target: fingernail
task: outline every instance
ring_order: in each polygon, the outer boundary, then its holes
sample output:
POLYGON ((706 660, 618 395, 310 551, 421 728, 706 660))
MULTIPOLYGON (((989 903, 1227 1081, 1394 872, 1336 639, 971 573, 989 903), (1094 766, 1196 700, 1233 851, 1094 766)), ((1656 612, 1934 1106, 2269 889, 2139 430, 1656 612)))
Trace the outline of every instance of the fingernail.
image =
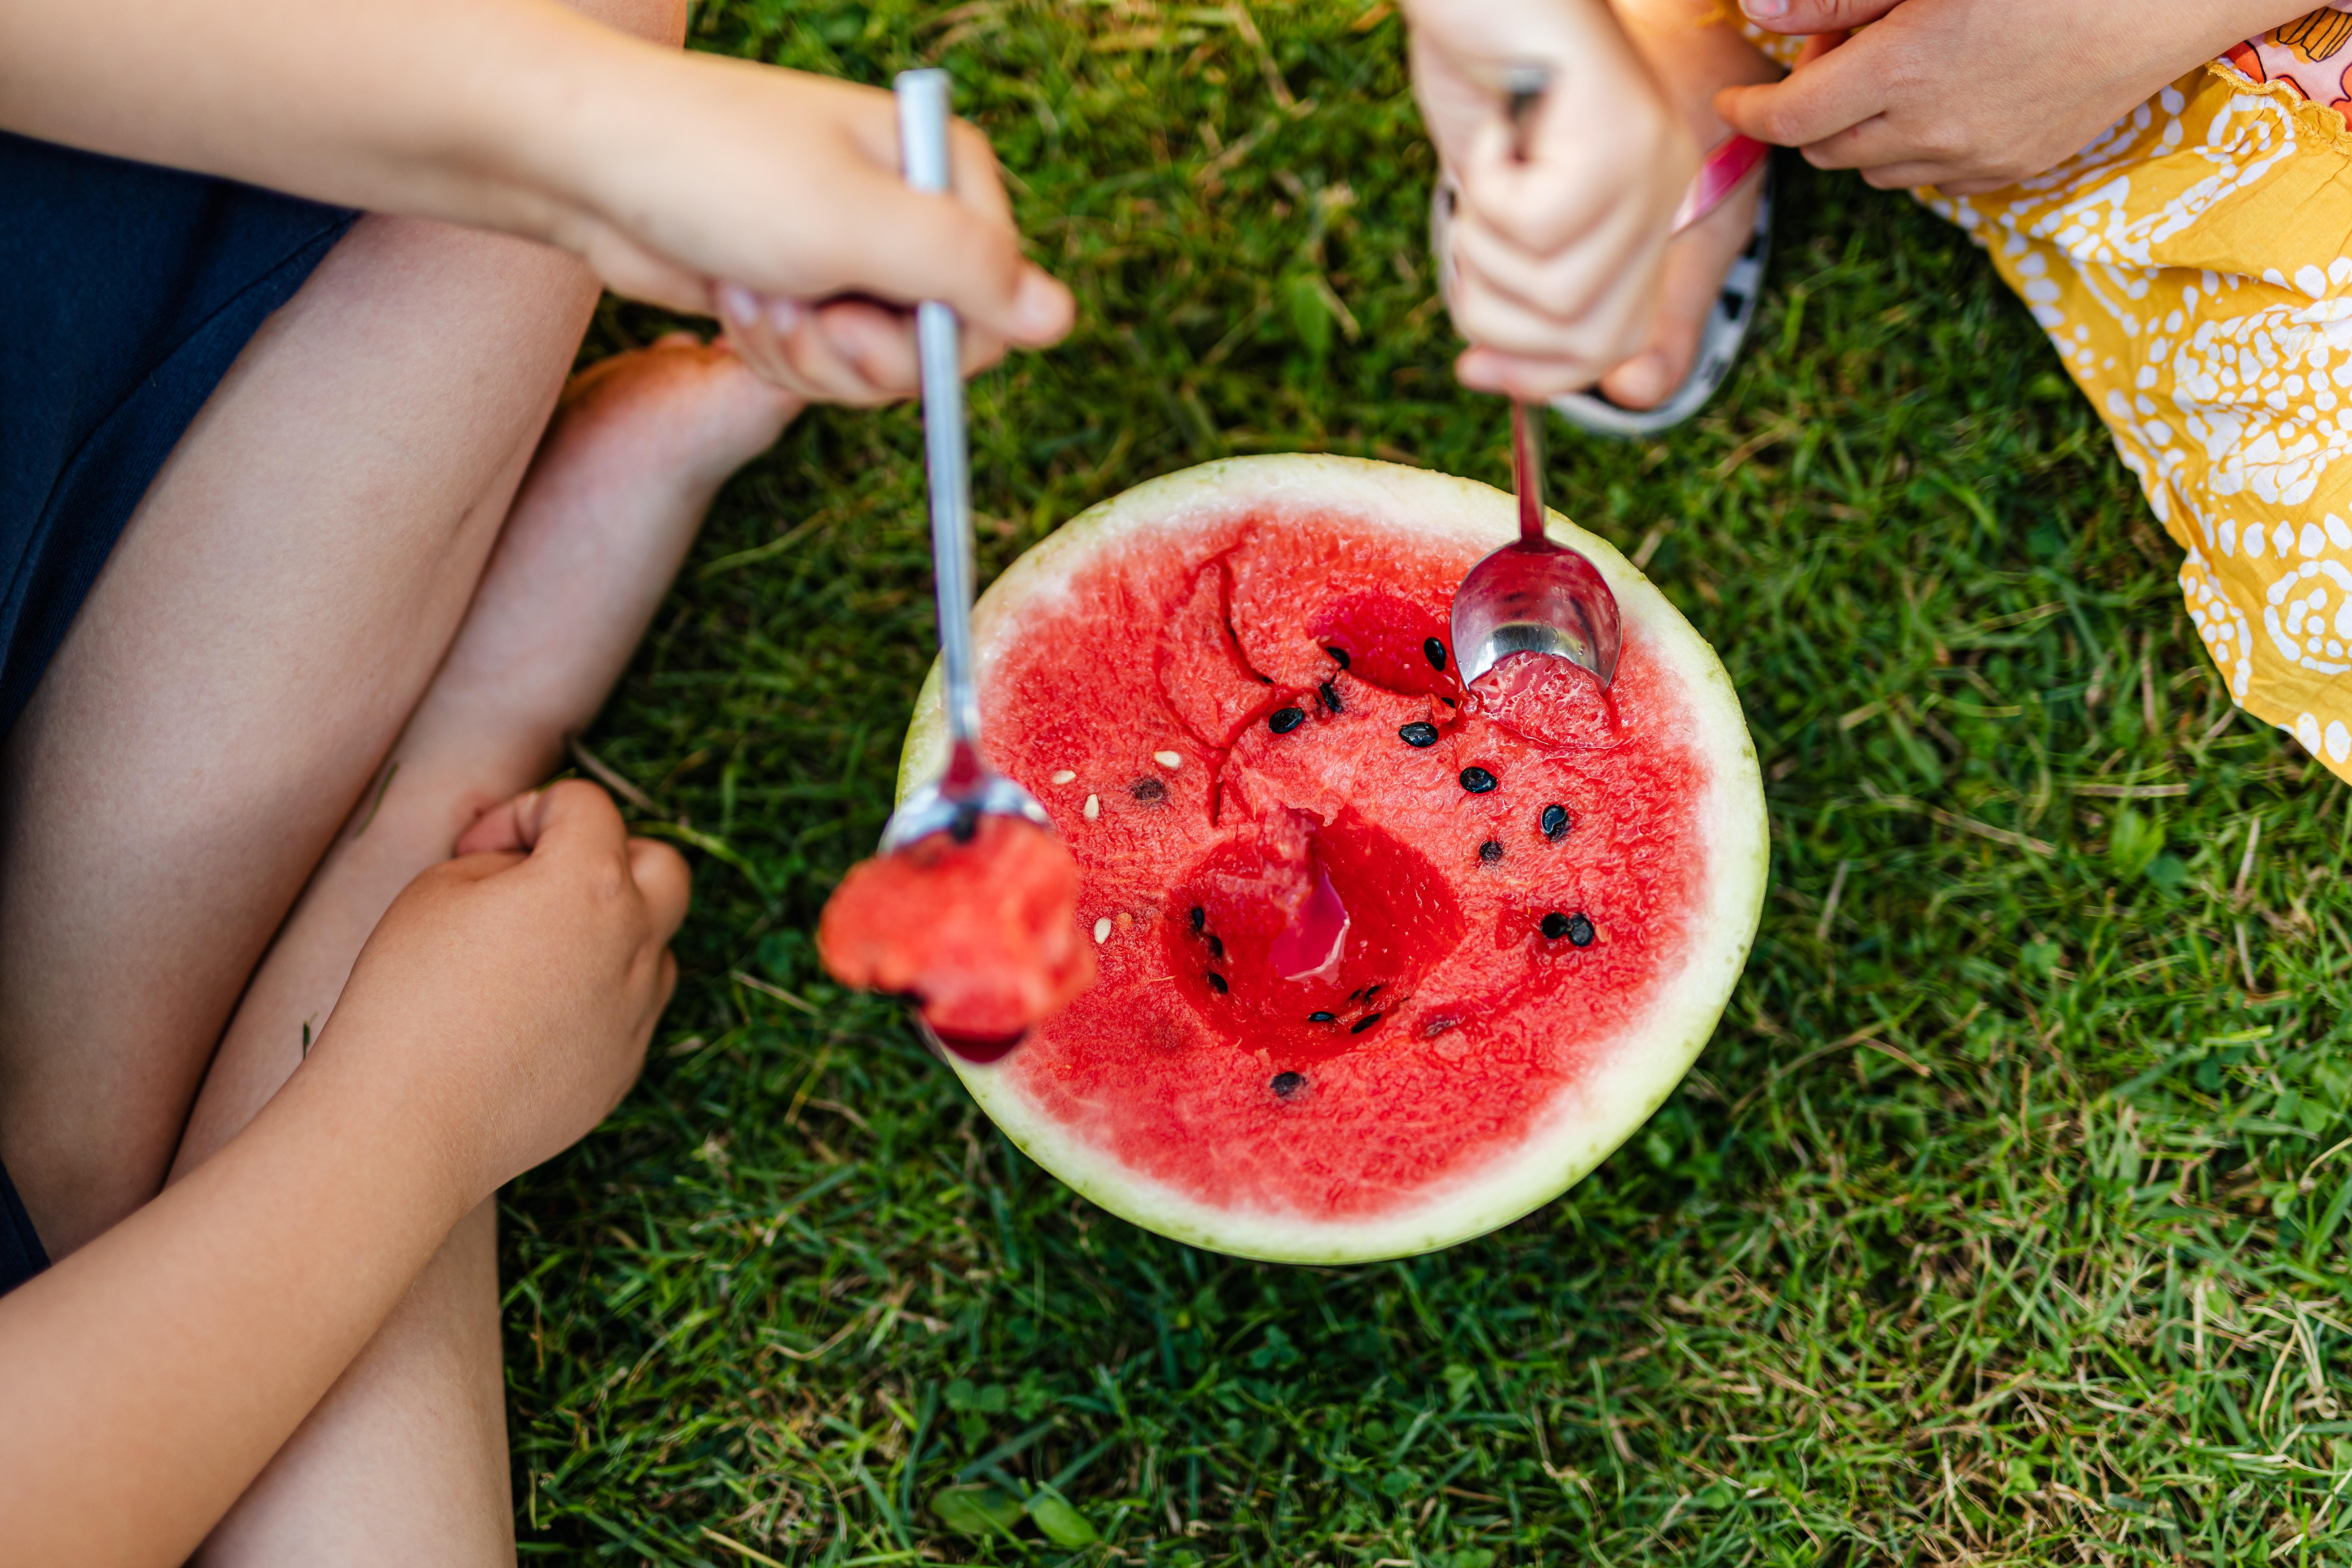
POLYGON ((1749 18, 1761 22, 1773 21, 1784 16, 1789 9, 1789 0, 1741 0, 1742 9, 1749 18))
POLYGON ((735 283, 721 283, 717 291, 717 300, 721 315, 731 326, 747 327, 757 319, 757 302, 749 289, 735 283))
POLYGON ((779 298, 769 301, 767 310, 769 320, 778 335, 789 335, 796 330, 803 317, 803 309, 798 301, 789 299, 779 298))

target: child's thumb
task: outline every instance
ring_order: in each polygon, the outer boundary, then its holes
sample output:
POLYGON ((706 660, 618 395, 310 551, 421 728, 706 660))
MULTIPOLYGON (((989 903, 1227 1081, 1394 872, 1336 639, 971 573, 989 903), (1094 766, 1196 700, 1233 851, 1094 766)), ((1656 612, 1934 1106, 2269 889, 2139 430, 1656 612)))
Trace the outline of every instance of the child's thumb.
POLYGON ((1903 0, 1740 0, 1741 9, 1748 19, 1773 32, 1784 35, 1811 35, 1853 27, 1879 18, 1898 5, 1903 0))
POLYGON ((1047 346, 1068 332, 1076 309, 1069 289, 1022 255, 1017 233, 1004 216, 982 210, 953 196, 898 189, 880 191, 883 210, 871 215, 870 233, 890 237, 856 269, 871 290, 908 305, 930 299, 950 304, 965 324, 1024 347, 1047 346))

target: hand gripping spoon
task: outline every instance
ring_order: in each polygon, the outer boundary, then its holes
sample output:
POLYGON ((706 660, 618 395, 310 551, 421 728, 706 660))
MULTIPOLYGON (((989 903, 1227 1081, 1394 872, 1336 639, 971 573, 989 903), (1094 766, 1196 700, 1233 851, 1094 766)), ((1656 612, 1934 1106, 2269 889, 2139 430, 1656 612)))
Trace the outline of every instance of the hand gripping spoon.
MULTIPOLYGON (((1465 687, 1511 654, 1531 652, 1564 658, 1594 674, 1605 690, 1612 685, 1622 646, 1622 624, 1617 600, 1596 567, 1584 554, 1547 539, 1541 409, 1514 399, 1511 416, 1513 465, 1521 537, 1479 561, 1457 589, 1452 610, 1451 630, 1459 675, 1465 687)), ((1548 84, 1542 67, 1516 67, 1507 79, 1517 158, 1526 160, 1527 121, 1548 84)))
MULTIPOLYGON (((965 842, 976 833, 982 816, 1019 816, 1051 832, 1051 820, 1043 806, 1016 782, 990 769, 982 759, 971 619, 973 548, 958 320, 951 306, 928 300, 917 308, 917 334, 927 450, 938 622, 944 681, 944 709, 950 747, 946 773, 901 802, 886 826, 880 847, 887 854, 942 830, 965 842)), ((950 184, 948 133, 950 78, 942 69, 901 72, 894 81, 905 178, 915 190, 944 195, 950 184)))

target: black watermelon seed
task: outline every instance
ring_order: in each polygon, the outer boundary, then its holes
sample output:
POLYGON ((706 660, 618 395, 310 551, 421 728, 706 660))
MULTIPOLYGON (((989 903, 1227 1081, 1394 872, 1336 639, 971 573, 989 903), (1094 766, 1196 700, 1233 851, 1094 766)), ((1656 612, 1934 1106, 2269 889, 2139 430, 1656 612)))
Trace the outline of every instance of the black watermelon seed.
POLYGON ((1192 929, 1197 934, 1203 931, 1205 921, 1205 911, 1202 906, 1192 906, 1188 913, 1192 929))
POLYGON ((1335 647, 1328 647, 1323 650, 1344 669, 1350 668, 1350 657, 1344 649, 1335 647))
POLYGON ((1399 737, 1410 745, 1418 748, 1426 748, 1436 744, 1441 735, 1435 725, 1423 721, 1414 721, 1402 726, 1398 731, 1399 737))
POLYGON ((1213 956, 1221 960, 1225 956, 1224 947, 1220 938, 1212 933, 1206 940, 1213 956))
POLYGON ((1213 990, 1220 995, 1228 994, 1229 986, 1225 977, 1216 972, 1211 971, 1206 973, 1207 982, 1213 990))
POLYGON ((1256 678, 1261 684, 1272 686, 1274 683, 1271 678, 1262 674, 1256 675, 1256 678))
POLYGON ((1480 860, 1486 864, 1493 864, 1504 858, 1504 847, 1497 841, 1489 840, 1480 846, 1478 853, 1480 860))
POLYGON ((1571 944, 1580 949, 1591 945, 1596 935, 1595 928, 1585 914, 1579 912, 1570 918, 1567 928, 1567 934, 1571 944))
POLYGON ((1383 986, 1375 984, 1365 988, 1360 994, 1362 1001, 1369 1004, 1383 986))
POLYGON ((1436 637, 1424 639, 1423 649, 1425 656, 1435 669, 1442 672, 1446 668, 1447 656, 1444 644, 1436 637))
POLYGON ((1328 710, 1335 714, 1342 711, 1342 703, 1332 684, 1327 680, 1318 686, 1318 696, 1328 710))
POLYGON ((1540 923, 1541 931, 1548 939, 1558 940, 1569 933, 1570 922, 1568 917, 1557 910, 1545 914, 1540 923))
POLYGON ((1129 786, 1131 797, 1139 803, 1151 804, 1164 801, 1169 792, 1164 782, 1157 778, 1146 777, 1135 781, 1129 786))
POLYGON ((1471 794, 1483 794, 1491 792, 1498 786, 1498 781, 1494 774, 1483 767, 1474 766, 1462 770, 1459 775, 1460 786, 1471 794))
POLYGON ((1562 805, 1551 804, 1544 807, 1539 817, 1540 829, 1548 840, 1556 842, 1564 837, 1573 823, 1573 817, 1562 805))
POLYGON ((1272 1080, 1271 1089, 1278 1097, 1288 1098, 1297 1093, 1305 1085, 1305 1076, 1295 1071, 1286 1071, 1276 1075, 1272 1080))
POLYGON ((1273 713, 1268 720, 1269 728, 1275 734, 1286 734, 1298 727, 1307 719, 1304 710, 1297 707, 1286 707, 1273 713))
POLYGON ((1351 1026, 1349 1032, 1352 1035, 1361 1034, 1380 1022, 1382 1015, 1379 1013, 1372 1013, 1360 1019, 1351 1026))
POLYGON ((1328 1011, 1323 1011, 1319 1010, 1309 1015, 1307 1021, 1311 1023, 1328 1023, 1336 1021, 1336 1015, 1328 1011))
POLYGON ((1365 1000, 1368 994, 1366 990, 1360 988, 1348 995, 1347 1001, 1352 1004, 1365 1000))

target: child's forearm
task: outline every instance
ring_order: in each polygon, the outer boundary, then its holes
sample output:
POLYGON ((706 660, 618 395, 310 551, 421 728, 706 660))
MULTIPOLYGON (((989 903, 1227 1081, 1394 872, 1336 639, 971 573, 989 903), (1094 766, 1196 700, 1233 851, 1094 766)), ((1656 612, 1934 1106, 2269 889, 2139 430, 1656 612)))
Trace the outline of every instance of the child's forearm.
MULTIPOLYGON (((95 151, 236 178, 339 204, 512 233, 570 249, 616 291, 684 310, 711 310, 718 282, 796 302, 860 291, 899 302, 939 298, 953 306, 991 358, 1000 342, 1042 346, 1067 331, 1068 296, 1023 257, 986 142, 961 122, 952 135, 953 187, 944 195, 909 191, 898 174, 895 107, 888 92, 739 60, 661 48, 545 0, 86 0, 68 5, 0 0, 0 128, 95 151)), ((610 0, 659 12, 667 0, 610 0)))
POLYGON ((482 1173, 467 1170, 417 1108, 424 1096, 391 1078, 394 1052, 371 1051, 356 1027, 331 1057, 327 1040, 238 1139, 130 1219, 0 1300, 0 1538, 11 1564, 180 1563, 263 1468, 374 1331, 457 1219, 481 1196, 482 1173))
POLYGON ((20 3, 0 4, 0 126, 26 134, 112 154, 216 174, 341 204, 417 215, 550 237, 562 206, 579 196, 564 146, 612 97, 617 76, 654 73, 681 61, 545 0, 85 0, 69 6, 20 3))

